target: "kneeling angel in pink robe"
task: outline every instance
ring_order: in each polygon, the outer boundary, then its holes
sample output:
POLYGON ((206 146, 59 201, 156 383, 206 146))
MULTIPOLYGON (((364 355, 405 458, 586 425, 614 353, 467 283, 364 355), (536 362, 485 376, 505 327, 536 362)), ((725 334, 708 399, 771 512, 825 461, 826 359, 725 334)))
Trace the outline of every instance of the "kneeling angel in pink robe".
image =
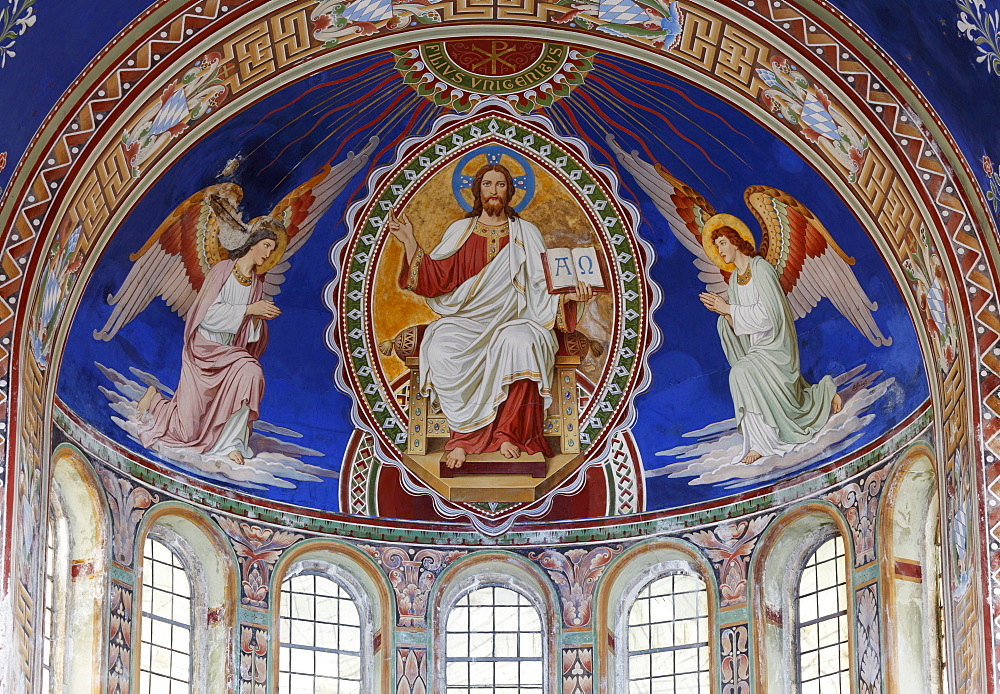
POLYGON ((211 269, 187 317, 180 380, 174 395, 169 401, 155 389, 147 405, 153 424, 139 435, 140 441, 147 448, 157 444, 173 448, 188 448, 202 454, 228 456, 239 462, 254 455, 248 446, 253 423, 258 417, 265 381, 258 359, 267 344, 266 322, 247 313, 247 307, 261 300, 263 288, 261 276, 251 271, 249 285, 242 282, 234 259, 219 262, 211 269))

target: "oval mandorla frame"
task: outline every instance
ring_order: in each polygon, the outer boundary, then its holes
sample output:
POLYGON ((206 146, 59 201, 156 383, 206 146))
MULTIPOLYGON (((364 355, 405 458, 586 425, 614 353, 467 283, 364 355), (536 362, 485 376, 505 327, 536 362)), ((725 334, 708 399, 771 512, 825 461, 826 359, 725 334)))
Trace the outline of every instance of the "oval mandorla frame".
POLYGON ((433 495, 436 510, 447 517, 466 517, 481 531, 494 535, 508 530, 518 518, 537 518, 549 510, 555 493, 574 493, 583 487, 586 468, 606 460, 615 434, 625 434, 635 420, 634 397, 648 387, 651 377, 645 358, 659 345, 659 331, 650 318, 660 303, 661 291, 647 276, 655 250, 637 234, 639 209, 619 196, 619 182, 612 170, 594 163, 583 140, 557 134, 552 123, 542 115, 519 115, 501 99, 486 99, 466 114, 448 114, 435 121, 428 135, 400 142, 394 162, 375 171, 368 180, 368 196, 352 205, 346 215, 347 235, 331 248, 330 258, 337 275, 324 289, 324 302, 334 316, 326 332, 326 345, 340 357, 334 381, 352 400, 353 426, 372 439, 378 462, 398 467, 404 488, 411 493, 433 495), (401 248, 386 229, 390 211, 407 213, 422 248, 433 248, 449 223, 463 216, 471 198, 466 179, 482 164, 500 162, 510 166, 516 181, 532 180, 529 192, 516 185, 512 205, 524 207, 523 217, 540 227, 547 246, 595 244, 606 261, 611 291, 588 306, 591 328, 604 346, 603 356, 579 371, 580 388, 590 396, 581 399, 578 440, 584 463, 561 486, 532 503, 515 505, 507 514, 479 513, 474 506, 450 502, 414 476, 402 463, 408 437, 405 382, 407 369, 395 355, 383 356, 376 346, 408 326, 427 323, 436 318, 421 298, 399 289, 397 281, 402 261, 401 248))

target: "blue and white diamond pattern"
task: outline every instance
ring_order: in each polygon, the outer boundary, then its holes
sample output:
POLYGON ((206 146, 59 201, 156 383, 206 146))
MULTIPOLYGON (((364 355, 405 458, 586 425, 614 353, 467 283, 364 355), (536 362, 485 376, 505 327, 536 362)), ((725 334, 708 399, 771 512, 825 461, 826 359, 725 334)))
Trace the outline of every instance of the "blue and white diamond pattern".
POLYGON ((598 18, 609 23, 622 24, 630 24, 640 22, 649 18, 641 7, 631 0, 601 0, 599 5, 598 18))
POLYGON ((836 124, 833 120, 831 115, 824 105, 818 100, 813 92, 808 91, 805 98, 801 115, 801 120, 803 124, 825 137, 837 141, 841 139, 836 124))
POLYGON ((779 87, 779 84, 774 72, 759 67, 756 71, 763 82, 770 87, 779 87))
POLYGON ((935 280, 928 289, 927 294, 927 300, 928 310, 939 331, 943 333, 947 325, 946 305, 944 299, 944 295, 939 281, 935 280))
POLYGON ((372 23, 392 18, 393 14, 392 4, 392 0, 354 0, 354 2, 349 3, 344 10, 342 16, 350 22, 367 22, 372 23))
POLYGON ((150 135, 157 136, 188 119, 190 111, 183 89, 178 89, 162 106, 155 117, 150 129, 150 135))

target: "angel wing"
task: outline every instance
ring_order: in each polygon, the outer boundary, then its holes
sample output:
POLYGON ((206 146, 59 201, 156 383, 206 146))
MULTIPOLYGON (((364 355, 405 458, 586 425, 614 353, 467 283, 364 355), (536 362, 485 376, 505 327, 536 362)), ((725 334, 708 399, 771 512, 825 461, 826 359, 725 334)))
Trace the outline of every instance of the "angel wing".
POLYGON ((708 258, 702 245, 702 229, 706 221, 715 214, 715 210, 704 197, 674 177, 659 164, 651 164, 638 157, 637 152, 625 153, 610 134, 607 140, 619 161, 633 176, 666 220, 673 234, 685 249, 695 255, 694 264, 698 271, 698 276, 710 292, 721 293, 726 292, 729 274, 723 271, 708 258))
MULTIPOLYGON (((876 346, 889 346, 892 340, 882 334, 872 315, 878 306, 868 298, 850 267, 854 261, 842 251, 819 220, 803 205, 787 194, 765 186, 751 186, 745 192, 745 201, 763 228, 759 253, 775 266, 795 317, 802 318, 825 297, 876 346)), ((662 166, 642 161, 635 152, 628 154, 609 136, 608 141, 620 163, 629 171, 663 216, 682 245, 695 255, 695 265, 709 292, 721 293, 727 290, 728 276, 708 259, 701 244, 701 231, 705 222, 714 212, 710 204, 698 193, 672 176, 662 166)))
MULTIPOLYGON (((131 259, 134 263, 121 287, 106 300, 114 309, 102 329, 93 333, 94 339, 107 341, 146 308, 155 297, 162 297, 173 311, 183 319, 193 303, 211 267, 227 255, 219 240, 219 233, 229 227, 223 207, 235 212, 242 198, 242 189, 236 184, 226 183, 208 187, 191 196, 175 209, 131 259)), ((334 167, 327 166, 318 174, 294 190, 273 208, 272 215, 285 225, 289 241, 281 261, 265 275, 265 295, 273 298, 279 291, 289 259, 308 239, 318 221, 353 176, 367 161, 369 152, 377 145, 377 138, 372 138, 360 154, 350 153, 334 167)))
POLYGON ((196 193, 180 204, 157 229, 139 251, 129 256, 134 264, 118 291, 107 298, 108 304, 114 307, 111 315, 101 330, 93 333, 94 339, 108 341, 126 324, 145 309, 155 297, 162 297, 173 311, 183 318, 197 295, 210 268, 224 256, 225 252, 218 243, 219 224, 212 203, 213 198, 225 200, 235 210, 243 196, 242 188, 236 184, 225 183, 208 187, 196 193))
POLYGON ((290 266, 289 259, 302 247, 312 234, 318 221, 328 210, 338 195, 360 168, 366 164, 370 153, 378 143, 378 137, 372 137, 358 155, 351 152, 335 167, 326 166, 315 176, 299 186, 279 202, 270 214, 285 226, 288 239, 285 251, 280 262, 264 276, 264 298, 271 298, 280 293, 280 287, 284 280, 284 274, 290 266))
POLYGON ((795 317, 799 318, 809 313, 824 296, 875 346, 889 346, 892 340, 882 334, 872 314, 879 306, 869 299, 850 267, 855 262, 836 243, 820 221, 803 205, 785 192, 766 186, 749 186, 744 194, 744 200, 763 228, 759 253, 775 267, 795 317))

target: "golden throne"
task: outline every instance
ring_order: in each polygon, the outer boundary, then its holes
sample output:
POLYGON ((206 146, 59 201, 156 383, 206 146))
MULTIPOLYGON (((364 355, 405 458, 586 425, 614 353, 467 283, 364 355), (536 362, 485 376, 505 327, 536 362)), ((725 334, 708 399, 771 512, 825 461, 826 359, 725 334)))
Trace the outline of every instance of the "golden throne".
MULTIPOLYGON (((556 356, 552 401, 544 423, 544 433, 558 458, 576 459, 580 451, 577 370, 583 358, 591 351, 598 355, 602 349, 601 345, 579 332, 566 333, 557 331, 558 349, 556 356)), ((407 327, 391 340, 379 344, 380 351, 387 356, 393 353, 404 362, 409 372, 407 407, 408 422, 407 457, 421 459, 441 453, 445 441, 451 434, 444 414, 420 392, 419 373, 419 349, 426 325, 407 327)), ((457 471, 440 466, 439 477, 449 478, 456 474, 506 474, 511 473, 528 474, 537 479, 546 478, 551 465, 539 454, 525 460, 507 461, 491 453, 479 456, 470 456, 463 468, 457 471)))

